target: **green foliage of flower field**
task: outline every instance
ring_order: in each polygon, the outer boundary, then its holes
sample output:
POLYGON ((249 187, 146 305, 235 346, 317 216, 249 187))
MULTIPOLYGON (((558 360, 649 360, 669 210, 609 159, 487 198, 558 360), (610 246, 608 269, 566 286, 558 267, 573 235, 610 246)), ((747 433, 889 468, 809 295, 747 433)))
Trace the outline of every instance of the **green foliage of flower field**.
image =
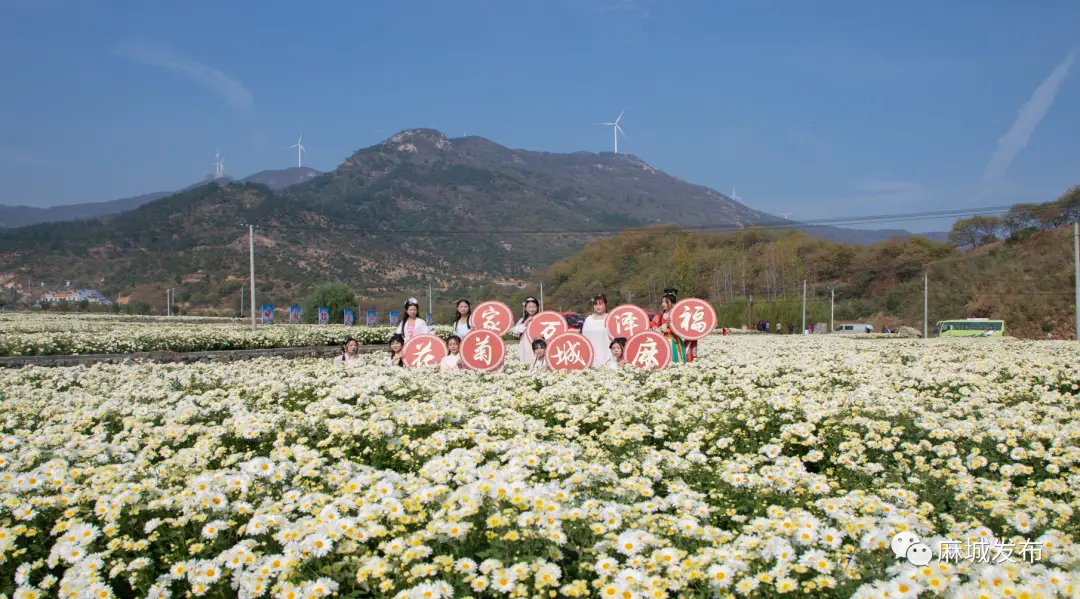
POLYGON ((261 359, 239 363, 178 365, 131 364, 0 371, 0 504, 0 591, 11 597, 353 597, 854 597, 1075 598, 1080 590, 1080 405, 1075 345, 994 340, 870 341, 832 336, 745 336, 705 339, 698 362, 653 373, 632 370, 534 374, 515 363, 494 374, 391 369, 372 356, 347 368, 322 360, 261 359), (903 530, 935 548, 944 540, 1030 542, 1042 555, 997 563, 935 561, 920 568, 894 556, 889 541, 903 530))

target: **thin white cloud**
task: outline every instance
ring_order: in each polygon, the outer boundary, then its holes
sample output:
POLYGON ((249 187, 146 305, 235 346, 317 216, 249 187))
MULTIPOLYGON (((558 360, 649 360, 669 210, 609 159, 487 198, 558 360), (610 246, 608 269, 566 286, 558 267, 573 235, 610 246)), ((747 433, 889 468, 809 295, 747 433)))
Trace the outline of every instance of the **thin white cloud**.
POLYGON ((1002 177, 1018 154, 1026 147, 1033 133, 1050 109, 1061 85, 1067 76, 1074 59, 1074 53, 1070 53, 1034 91, 1031 97, 1020 110, 1017 118, 1006 134, 999 138, 996 150, 986 165, 982 179, 984 184, 994 181, 1002 177))
POLYGON ((123 40, 115 49, 117 54, 134 61, 151 66, 172 70, 221 95, 229 106, 240 111, 246 112, 251 110, 254 104, 253 94, 245 85, 217 69, 194 60, 178 52, 166 45, 137 36, 123 40))

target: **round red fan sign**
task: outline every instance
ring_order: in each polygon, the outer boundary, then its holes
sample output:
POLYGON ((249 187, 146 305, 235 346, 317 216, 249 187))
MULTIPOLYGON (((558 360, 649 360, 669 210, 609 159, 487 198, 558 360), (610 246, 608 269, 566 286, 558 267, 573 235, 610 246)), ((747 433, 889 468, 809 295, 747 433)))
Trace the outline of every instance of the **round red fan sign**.
POLYGON ((635 305, 625 304, 619 306, 608 312, 605 321, 606 328, 611 339, 622 337, 629 339, 636 334, 649 328, 649 320, 647 311, 635 305))
POLYGON ((579 371, 591 366, 593 359, 593 348, 588 339, 578 332, 566 332, 548 341, 545 355, 548 366, 555 370, 579 371))
POLYGON ((514 314, 508 306, 500 301, 484 301, 472 311, 472 324, 475 329, 482 329, 495 332, 500 337, 506 334, 512 327, 516 321, 514 314))
POLYGON ((529 338, 533 340, 542 338, 546 340, 550 340, 568 330, 568 326, 564 317, 556 311, 545 311, 539 313, 533 317, 528 326, 526 331, 529 338))
POLYGON ((489 372, 498 368, 502 363, 505 357, 505 347, 501 336, 490 330, 479 328, 474 328, 466 334, 462 340, 459 352, 460 360, 468 369, 483 372, 489 372))
POLYGON ((696 298, 687 298, 677 302, 671 309, 670 327, 673 333, 684 340, 694 341, 702 339, 709 335, 716 328, 718 319, 714 308, 706 301, 696 298))
POLYGON ((650 330, 639 333, 629 339, 626 349, 626 355, 627 363, 639 368, 654 370, 664 369, 671 364, 672 356, 671 344, 663 334, 650 330))
POLYGON ((414 336, 404 345, 404 361, 407 366, 412 367, 437 366, 448 353, 447 345, 442 339, 435 335, 429 334, 414 336))

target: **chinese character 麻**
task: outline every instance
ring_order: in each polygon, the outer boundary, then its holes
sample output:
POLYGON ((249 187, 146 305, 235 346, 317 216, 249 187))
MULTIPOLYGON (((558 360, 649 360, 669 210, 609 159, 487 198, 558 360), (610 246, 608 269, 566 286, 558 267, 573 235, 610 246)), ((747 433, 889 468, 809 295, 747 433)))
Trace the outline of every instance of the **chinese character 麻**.
POLYGON ((656 357, 658 349, 655 339, 649 338, 641 343, 634 359, 634 365, 646 368, 655 368, 660 365, 656 357))
POLYGON ((963 551, 961 541, 946 540, 941 542, 939 550, 941 561, 947 563, 953 562, 958 563, 965 560, 966 556, 963 551))

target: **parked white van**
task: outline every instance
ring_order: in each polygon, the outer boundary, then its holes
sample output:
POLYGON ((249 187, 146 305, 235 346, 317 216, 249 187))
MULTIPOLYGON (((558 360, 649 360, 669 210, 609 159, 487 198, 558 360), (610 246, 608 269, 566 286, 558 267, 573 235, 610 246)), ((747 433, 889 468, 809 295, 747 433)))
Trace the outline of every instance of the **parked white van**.
POLYGON ((869 324, 856 323, 854 324, 843 324, 834 329, 834 333, 868 333, 873 331, 873 326, 869 324))

